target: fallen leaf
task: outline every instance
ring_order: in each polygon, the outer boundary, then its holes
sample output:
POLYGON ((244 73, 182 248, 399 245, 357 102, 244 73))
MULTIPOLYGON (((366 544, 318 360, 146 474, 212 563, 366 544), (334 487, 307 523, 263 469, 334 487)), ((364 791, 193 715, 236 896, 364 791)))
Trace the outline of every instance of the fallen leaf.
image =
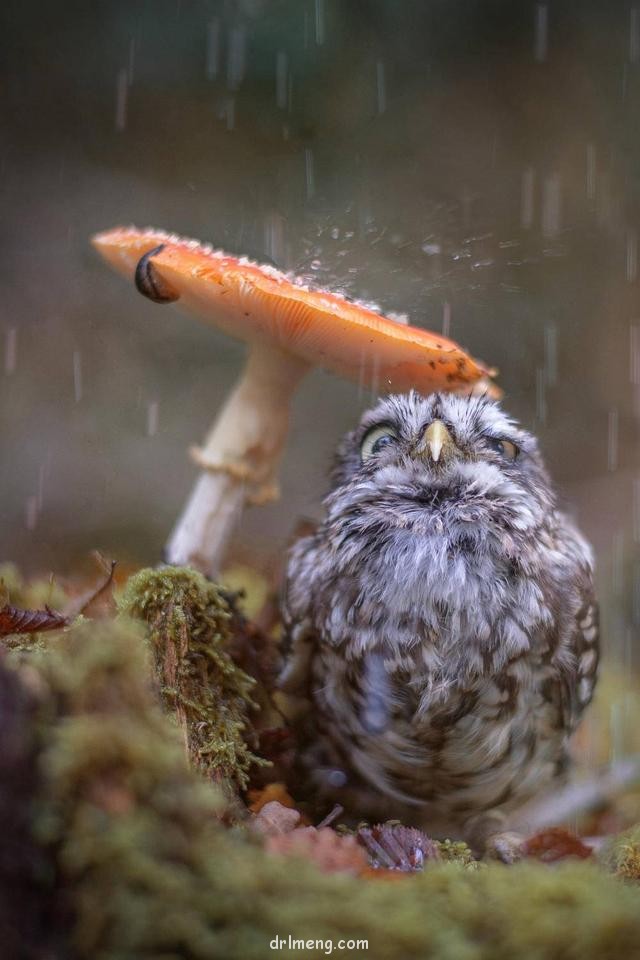
POLYGON ((24 634, 59 629, 67 625, 68 621, 66 617, 57 613, 47 606, 42 610, 26 610, 17 608, 7 603, 0 610, 0 636, 7 636, 13 634, 24 634))
POLYGON ((592 855, 592 848, 583 843, 578 836, 563 828, 550 828, 539 832, 525 840, 522 848, 525 856, 549 863, 555 862, 570 857, 577 857, 581 859, 586 859, 592 855))

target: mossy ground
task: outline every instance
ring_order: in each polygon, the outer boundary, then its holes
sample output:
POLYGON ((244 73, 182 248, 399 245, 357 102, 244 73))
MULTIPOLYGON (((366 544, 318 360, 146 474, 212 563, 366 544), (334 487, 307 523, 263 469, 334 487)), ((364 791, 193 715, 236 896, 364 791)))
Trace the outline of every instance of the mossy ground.
MULTIPOLYGON (((5 818, 18 808, 23 840, 11 863, 28 874, 28 891, 12 903, 12 920, 23 937, 32 917, 49 916, 47 926, 40 925, 40 954, 82 960, 258 960, 271 956, 312 958, 332 955, 377 958, 436 958, 440 960, 574 960, 640 959, 640 886, 617 879, 595 862, 567 863, 552 868, 535 862, 508 868, 494 863, 472 871, 453 863, 430 864, 423 873, 390 879, 321 874, 308 862, 266 854, 259 840, 243 827, 225 828, 219 818, 221 791, 188 764, 180 729, 161 710, 154 678, 154 647, 147 642, 147 629, 123 613, 116 621, 84 622, 53 639, 47 650, 35 649, 30 657, 6 655, 0 666, 0 680, 15 693, 0 704, 0 732, 6 737, 8 710, 22 738, 15 744, 13 766, 5 769, 3 788, 5 818), (318 942, 313 948, 271 950, 274 937, 318 942), (339 940, 368 940, 368 950, 338 949, 339 940)), ((157 581, 138 579, 122 603, 128 610, 165 610, 176 576, 175 597, 196 605, 195 625, 208 621, 206 596, 176 574, 165 574, 163 601, 157 608, 157 581)), ((9 838, 4 831, 0 841, 5 854, 9 838)))

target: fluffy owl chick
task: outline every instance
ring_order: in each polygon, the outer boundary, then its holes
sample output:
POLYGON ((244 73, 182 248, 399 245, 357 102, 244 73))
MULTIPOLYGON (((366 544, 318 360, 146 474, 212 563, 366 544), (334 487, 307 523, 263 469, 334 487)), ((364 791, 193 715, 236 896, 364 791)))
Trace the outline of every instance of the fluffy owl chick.
POLYGON ((372 819, 399 817, 421 825, 431 833, 464 836, 477 843, 508 825, 508 815, 538 791, 551 786, 567 769, 567 741, 593 694, 598 658, 598 632, 591 549, 571 522, 560 510, 534 437, 519 427, 497 404, 480 397, 410 394, 383 398, 340 444, 323 523, 293 547, 288 565, 284 604, 289 658, 281 681, 284 691, 300 698, 298 716, 304 780, 317 800, 340 800, 348 813, 372 819))

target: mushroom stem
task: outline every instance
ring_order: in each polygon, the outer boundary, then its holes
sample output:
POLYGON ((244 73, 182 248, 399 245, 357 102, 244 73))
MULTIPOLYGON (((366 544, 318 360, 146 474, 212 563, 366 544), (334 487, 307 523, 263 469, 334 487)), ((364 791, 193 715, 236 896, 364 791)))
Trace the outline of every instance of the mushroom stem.
POLYGON ((211 578, 218 575, 226 547, 245 502, 261 503, 278 497, 276 472, 288 429, 290 400, 300 381, 309 369, 309 364, 276 347, 255 343, 251 347, 244 371, 209 434, 203 447, 192 451, 193 458, 203 469, 190 498, 170 537, 166 551, 167 563, 194 567, 211 578))

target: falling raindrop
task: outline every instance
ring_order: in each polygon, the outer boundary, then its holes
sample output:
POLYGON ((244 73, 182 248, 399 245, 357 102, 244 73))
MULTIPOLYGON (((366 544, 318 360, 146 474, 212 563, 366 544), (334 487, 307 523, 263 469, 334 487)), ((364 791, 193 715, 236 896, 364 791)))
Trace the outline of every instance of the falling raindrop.
POLYGON ((147 407, 147 436, 152 437, 156 435, 158 429, 159 415, 159 405, 158 401, 150 401, 147 407))
POLYGON ((119 70, 116 79, 116 102, 115 125, 116 130, 120 132, 124 131, 126 127, 127 113, 128 86, 129 84, 127 67, 119 70))
POLYGON ((451 305, 448 301, 443 304, 443 309, 442 330, 443 336, 448 337, 450 336, 451 324, 451 316, 452 314, 451 305))
POLYGON ((612 545, 612 583, 613 591, 616 595, 620 595, 623 591, 624 575, 624 531, 619 531, 614 534, 612 545))
POLYGON ((73 370, 74 392, 74 398, 76 403, 81 402, 83 390, 82 385, 82 362, 81 353, 78 349, 73 352, 73 370))
POLYGON ((618 465, 618 411, 616 407, 609 410, 608 419, 607 448, 607 459, 608 469, 611 473, 616 470, 618 465))
POLYGON ((278 51, 276 59, 276 102, 279 109, 286 109, 288 105, 288 59, 287 54, 283 51, 278 51))
POLYGON ((38 499, 36 495, 32 495, 27 498, 25 505, 25 521, 27 529, 31 531, 34 530, 37 524, 38 514, 38 499))
POLYGON ((521 197, 521 224, 524 229, 530 229, 533 223, 534 211, 534 197, 535 173, 533 167, 527 167, 523 172, 522 178, 521 197))
POLYGON ((543 424, 546 423, 547 415, 546 386, 547 387, 544 367, 536 369, 536 412, 538 420, 543 424))
POLYGON ((7 330, 5 341, 5 375, 11 375, 15 372, 17 363, 17 327, 12 327, 7 330))
POLYGON ((49 464, 48 459, 39 467, 38 478, 38 482, 37 495, 36 499, 38 512, 42 511, 44 499, 44 486, 49 464))
POLYGON ((546 384, 551 387, 555 386, 557 379, 557 327, 553 324, 549 324, 545 326, 544 335, 544 369, 546 384))
POLYGON ((635 627, 640 626, 640 564, 637 560, 633 565, 632 582, 632 622, 635 627))
POLYGON ((640 478, 633 478, 633 538, 635 543, 640 543, 640 478))
POLYGON ((386 110, 387 101, 386 94, 385 68, 383 61, 378 60, 376 64, 377 107, 377 111, 379 115, 383 114, 386 110))
POLYGON ((543 62, 546 60, 548 51, 548 4, 537 3, 535 9, 534 55, 535 62, 543 62))
POLYGON ((553 174, 544 180, 543 187, 542 210, 542 232, 544 237, 550 239, 556 236, 560 232, 561 226, 561 215, 560 211, 561 201, 561 182, 558 174, 553 174))
POLYGON ((205 73, 207 78, 212 80, 217 77, 219 70, 220 27, 219 19, 215 18, 207 22, 206 31, 206 44, 205 73))
POLYGON ((636 230, 631 229, 627 231, 626 256, 626 277, 629 282, 633 282, 637 279, 638 253, 638 236, 636 230))
POLYGON ((306 147, 304 151, 305 165, 306 195, 307 199, 312 199, 315 194, 315 187, 314 164, 313 154, 311 148, 306 147))
POLYGON ((264 240, 265 252, 274 263, 278 265, 283 265, 287 262, 287 257, 285 235, 285 228, 286 222, 284 217, 276 211, 272 211, 265 216, 264 221, 264 240))
POLYGON ((634 385, 640 385, 640 328, 637 323, 630 323, 630 382, 634 385))

